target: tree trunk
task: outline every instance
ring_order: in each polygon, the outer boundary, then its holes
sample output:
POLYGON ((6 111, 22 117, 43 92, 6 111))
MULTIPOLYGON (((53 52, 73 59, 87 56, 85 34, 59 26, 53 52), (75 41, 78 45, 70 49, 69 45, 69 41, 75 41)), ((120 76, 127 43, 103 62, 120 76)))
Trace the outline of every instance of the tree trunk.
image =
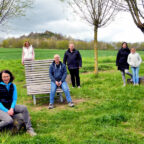
POLYGON ((97 76, 98 74, 98 43, 97 36, 98 30, 97 26, 94 26, 94 62, 95 60, 94 68, 94 72, 97 76))

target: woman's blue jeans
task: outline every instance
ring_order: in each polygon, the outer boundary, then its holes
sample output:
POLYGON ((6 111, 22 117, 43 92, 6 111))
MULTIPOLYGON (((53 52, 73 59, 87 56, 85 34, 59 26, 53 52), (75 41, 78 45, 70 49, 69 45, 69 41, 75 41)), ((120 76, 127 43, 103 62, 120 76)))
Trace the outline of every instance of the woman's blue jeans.
POLYGON ((139 82, 139 67, 131 67, 131 68, 133 75, 133 82, 134 84, 138 84, 139 82))
MULTIPOLYGON (((68 102, 72 102, 69 90, 68 86, 66 82, 63 82, 61 85, 61 87, 63 90, 65 94, 67 102, 70 103, 68 102)), ((59 87, 53 82, 51 82, 51 87, 50 100, 50 104, 54 104, 54 99, 56 91, 56 89, 59 87)))

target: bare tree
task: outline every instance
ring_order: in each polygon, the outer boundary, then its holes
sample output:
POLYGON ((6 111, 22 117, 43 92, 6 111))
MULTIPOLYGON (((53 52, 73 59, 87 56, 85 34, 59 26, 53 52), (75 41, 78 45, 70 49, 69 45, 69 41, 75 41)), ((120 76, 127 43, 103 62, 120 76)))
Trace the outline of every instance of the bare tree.
POLYGON ((4 24, 6 22, 11 18, 18 16, 24 15, 25 9, 28 7, 30 7, 33 1, 31 0, 0 0, 0 24, 4 24))
POLYGON ((98 73, 98 28, 105 26, 111 22, 118 11, 116 9, 116 5, 114 6, 112 2, 109 0, 70 0, 69 3, 72 7, 76 13, 77 14, 84 20, 86 21, 94 27, 94 52, 95 66, 94 71, 97 76, 98 73))
POLYGON ((144 0, 121 0, 121 2, 118 2, 118 0, 112 0, 113 4, 116 4, 117 5, 117 9, 130 12, 131 15, 134 21, 134 22, 139 29, 144 33, 144 0))

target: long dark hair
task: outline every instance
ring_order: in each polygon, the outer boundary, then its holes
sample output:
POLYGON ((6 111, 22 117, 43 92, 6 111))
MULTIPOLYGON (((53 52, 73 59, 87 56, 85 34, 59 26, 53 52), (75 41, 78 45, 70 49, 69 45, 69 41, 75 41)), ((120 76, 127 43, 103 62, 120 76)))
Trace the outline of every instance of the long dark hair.
POLYGON ((2 70, 0 73, 0 82, 3 82, 2 78, 2 74, 5 73, 6 73, 10 75, 10 81, 8 82, 13 82, 14 78, 13 74, 8 70, 2 70))
POLYGON ((128 48, 128 46, 127 42, 123 42, 121 46, 123 49, 123 44, 126 44, 126 48, 128 48))

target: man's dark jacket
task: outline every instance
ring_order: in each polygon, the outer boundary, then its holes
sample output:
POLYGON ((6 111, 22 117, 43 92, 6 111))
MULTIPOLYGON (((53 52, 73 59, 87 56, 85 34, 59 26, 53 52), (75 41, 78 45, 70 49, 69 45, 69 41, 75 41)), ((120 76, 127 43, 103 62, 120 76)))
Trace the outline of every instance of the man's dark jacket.
POLYGON ((63 62, 65 65, 67 62, 68 68, 69 69, 76 69, 80 67, 82 67, 82 59, 80 54, 78 50, 74 49, 71 53, 69 48, 65 53, 64 57, 63 62))
POLYGON ((64 82, 65 81, 67 74, 67 72, 65 64, 64 64, 60 62, 59 66, 58 64, 57 66, 55 62, 54 62, 50 65, 49 72, 49 73, 51 81, 55 83, 55 81, 61 82, 59 81, 64 82))
POLYGON ((125 69, 129 69, 129 64, 127 62, 128 54, 129 56, 130 52, 129 48, 121 48, 118 53, 117 55, 116 64, 118 66, 118 70, 124 71, 125 69))

